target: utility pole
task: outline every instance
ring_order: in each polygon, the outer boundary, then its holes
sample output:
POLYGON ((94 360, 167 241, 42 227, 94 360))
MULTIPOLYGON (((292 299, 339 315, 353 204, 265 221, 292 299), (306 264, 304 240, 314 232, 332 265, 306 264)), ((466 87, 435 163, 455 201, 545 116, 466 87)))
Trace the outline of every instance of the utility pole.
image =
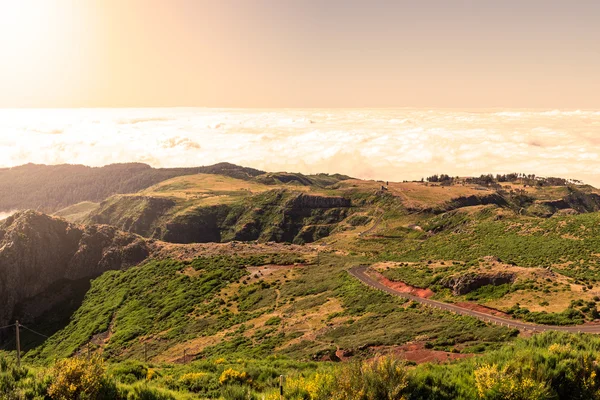
POLYGON ((186 364, 187 354, 187 349, 184 349, 183 354, 183 364, 186 364))
POLYGON ((144 342, 144 360, 146 364, 148 362, 147 349, 147 344, 148 343, 144 342))
POLYGON ((20 368, 21 366, 21 357, 20 338, 20 325, 18 319, 15 324, 16 328, 16 339, 17 359, 17 367, 20 368))

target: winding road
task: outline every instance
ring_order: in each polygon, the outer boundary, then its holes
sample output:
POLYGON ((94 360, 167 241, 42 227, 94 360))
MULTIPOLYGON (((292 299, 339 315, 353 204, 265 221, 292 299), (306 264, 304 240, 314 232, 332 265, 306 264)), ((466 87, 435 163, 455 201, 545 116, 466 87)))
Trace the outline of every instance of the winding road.
POLYGON ((600 334, 600 325, 591 325, 593 324, 570 326, 562 326, 542 325, 522 322, 517 320, 496 316, 468 309, 452 304, 419 297, 404 293, 399 292, 383 284, 371 277, 366 273, 368 266, 363 265, 349 269, 348 273, 359 280, 363 283, 373 288, 435 308, 451 312, 462 315, 474 317, 486 322, 518 329, 537 332, 554 331, 562 331, 576 333, 585 333, 600 334))
POLYGON ((377 229, 381 222, 383 218, 384 213, 383 210, 382 210, 378 208, 377 210, 380 212, 380 215, 376 218, 375 222, 371 227, 360 233, 359 232, 359 237, 361 237, 367 235, 368 235, 376 229, 377 229))

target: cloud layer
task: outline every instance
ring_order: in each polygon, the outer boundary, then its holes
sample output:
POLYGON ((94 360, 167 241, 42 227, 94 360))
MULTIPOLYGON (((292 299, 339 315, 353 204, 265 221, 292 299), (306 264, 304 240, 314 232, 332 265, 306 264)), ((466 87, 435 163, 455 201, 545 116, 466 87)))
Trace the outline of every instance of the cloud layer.
POLYGON ((270 171, 319 172, 338 172, 358 177, 392 180, 417 179, 431 174, 470 175, 485 173, 525 172, 545 176, 553 175, 580 179, 600 187, 600 111, 534 111, 512 110, 470 111, 410 109, 300 109, 278 110, 183 108, 169 109, 0 109, 0 166, 6 167, 29 163, 78 163, 95 166, 119 162, 144 162, 156 167, 195 166, 225 161, 270 171))

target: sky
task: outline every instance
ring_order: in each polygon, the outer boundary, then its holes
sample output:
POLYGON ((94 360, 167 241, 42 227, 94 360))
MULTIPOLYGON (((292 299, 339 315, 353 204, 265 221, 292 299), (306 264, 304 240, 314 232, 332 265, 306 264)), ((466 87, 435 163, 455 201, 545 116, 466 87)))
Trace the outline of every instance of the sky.
POLYGON ((32 162, 49 164, 76 163, 97 166, 118 162, 144 162, 156 167, 196 166, 225 161, 271 171, 344 173, 359 178, 392 180, 416 179, 436 173, 455 175, 520 172, 580 179, 600 187, 600 0, 587 0, 191 0, 0 0, 0 168, 32 162))
POLYGON ((82 0, 0 0, 0 107, 179 107, 306 108, 390 107, 600 109, 600 0, 395 0, 82 0))

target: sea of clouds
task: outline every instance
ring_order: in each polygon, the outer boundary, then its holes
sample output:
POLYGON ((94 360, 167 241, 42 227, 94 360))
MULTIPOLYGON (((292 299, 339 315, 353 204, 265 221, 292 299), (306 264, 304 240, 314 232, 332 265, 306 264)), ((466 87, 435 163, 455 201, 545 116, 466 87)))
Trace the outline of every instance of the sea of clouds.
POLYGON ((144 162, 156 167, 199 166, 225 161, 271 171, 344 173, 355 177, 398 181, 416 179, 436 173, 464 176, 491 173, 523 172, 580 179, 600 187, 600 111, 477 110, 473 111, 412 109, 281 109, 267 110, 245 109, 173 108, 162 109, 0 109, 0 167, 9 167, 31 162, 48 164, 75 163, 96 166, 120 162, 144 162))

